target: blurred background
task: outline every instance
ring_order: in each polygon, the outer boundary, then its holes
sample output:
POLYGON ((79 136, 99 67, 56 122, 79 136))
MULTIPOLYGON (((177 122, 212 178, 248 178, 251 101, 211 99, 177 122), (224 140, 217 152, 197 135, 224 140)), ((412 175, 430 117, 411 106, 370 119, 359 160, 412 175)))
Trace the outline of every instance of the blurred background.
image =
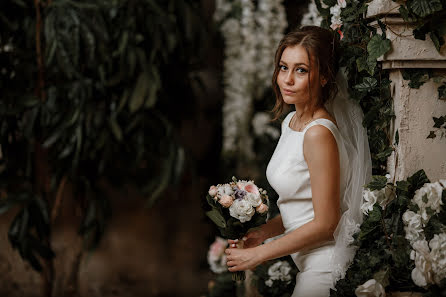
POLYGON ((264 17, 254 20, 246 3, 229 11, 222 1, 204 0, 79 0, 5 0, 0 3, 0 238, 0 296, 203 296, 207 294, 208 284, 214 277, 206 259, 209 246, 215 239, 217 230, 205 215, 205 197, 210 185, 229 181, 232 176, 242 179, 252 179, 270 193, 272 216, 276 198, 265 177, 265 170, 279 135, 279 124, 268 122, 275 99, 270 84, 274 51, 283 34, 299 25, 310 1, 251 1, 251 11, 262 10, 264 17), (251 20, 246 43, 232 36, 238 24, 224 21, 230 19, 251 20), (247 56, 243 65, 230 65, 229 57, 254 48, 265 49, 247 56), (224 101, 224 97, 241 99, 224 101))

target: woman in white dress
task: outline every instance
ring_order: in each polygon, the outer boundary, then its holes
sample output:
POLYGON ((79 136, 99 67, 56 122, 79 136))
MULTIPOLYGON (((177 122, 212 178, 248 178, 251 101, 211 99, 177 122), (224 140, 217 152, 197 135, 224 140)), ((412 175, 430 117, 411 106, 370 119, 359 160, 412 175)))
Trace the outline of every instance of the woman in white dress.
POLYGON ((280 43, 276 52, 273 85, 276 95, 276 104, 274 110, 277 119, 287 105, 294 105, 295 111, 290 112, 282 123, 282 133, 274 153, 268 165, 266 173, 269 182, 279 195, 278 204, 280 215, 270 220, 259 229, 248 233, 243 239, 244 249, 236 249, 237 240, 230 241, 231 247, 226 250, 228 270, 232 272, 252 269, 263 262, 290 254, 299 269, 296 279, 296 284, 292 297, 327 297, 336 280, 344 275, 348 262, 353 258, 355 250, 348 245, 352 242, 352 236, 362 219, 360 207, 362 201, 361 188, 367 181, 371 174, 370 156, 366 133, 362 126, 362 114, 358 106, 348 100, 345 86, 341 86, 336 76, 338 69, 338 43, 332 31, 314 26, 306 26, 285 36, 280 43), (283 234, 285 235, 261 245, 266 239, 283 234))

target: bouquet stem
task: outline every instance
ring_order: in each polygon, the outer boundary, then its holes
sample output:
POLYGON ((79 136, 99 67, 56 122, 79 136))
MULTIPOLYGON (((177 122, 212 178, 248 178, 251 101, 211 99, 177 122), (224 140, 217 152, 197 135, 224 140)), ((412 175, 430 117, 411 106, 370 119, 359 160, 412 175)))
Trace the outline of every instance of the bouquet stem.
MULTIPOLYGON (((232 273, 232 280, 235 281, 244 281, 246 278, 245 271, 237 271, 232 273)), ((244 241, 240 239, 237 243, 236 245, 238 249, 243 249, 244 247, 244 241)))
POLYGON ((232 273, 232 280, 235 281, 244 281, 246 277, 245 272, 246 271, 237 271, 232 273))

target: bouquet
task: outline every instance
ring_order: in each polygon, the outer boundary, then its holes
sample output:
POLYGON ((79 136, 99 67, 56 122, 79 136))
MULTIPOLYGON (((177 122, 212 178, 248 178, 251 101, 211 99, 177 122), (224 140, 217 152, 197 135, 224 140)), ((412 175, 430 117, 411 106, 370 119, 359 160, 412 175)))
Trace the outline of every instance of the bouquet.
MULTIPOLYGON (((206 197, 208 203, 211 207, 211 210, 205 213, 218 227, 222 237, 226 239, 241 239, 250 229, 258 227, 266 222, 268 207, 268 198, 266 191, 256 186, 253 181, 238 180, 233 176, 232 182, 215 186, 211 186, 206 197)), ((234 280, 245 280, 245 274, 242 270, 241 272, 234 272, 232 276, 234 280)), ((238 242, 242 244, 243 240, 238 242)))

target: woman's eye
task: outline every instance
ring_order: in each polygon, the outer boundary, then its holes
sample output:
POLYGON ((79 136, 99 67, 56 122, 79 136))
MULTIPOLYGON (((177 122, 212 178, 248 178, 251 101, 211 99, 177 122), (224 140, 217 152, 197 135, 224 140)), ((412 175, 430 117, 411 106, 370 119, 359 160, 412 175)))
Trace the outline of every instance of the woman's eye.
POLYGON ((282 71, 285 71, 289 69, 284 65, 279 65, 279 69, 282 71))
POLYGON ((295 70, 299 73, 305 73, 308 71, 306 69, 302 68, 298 68, 295 70))

